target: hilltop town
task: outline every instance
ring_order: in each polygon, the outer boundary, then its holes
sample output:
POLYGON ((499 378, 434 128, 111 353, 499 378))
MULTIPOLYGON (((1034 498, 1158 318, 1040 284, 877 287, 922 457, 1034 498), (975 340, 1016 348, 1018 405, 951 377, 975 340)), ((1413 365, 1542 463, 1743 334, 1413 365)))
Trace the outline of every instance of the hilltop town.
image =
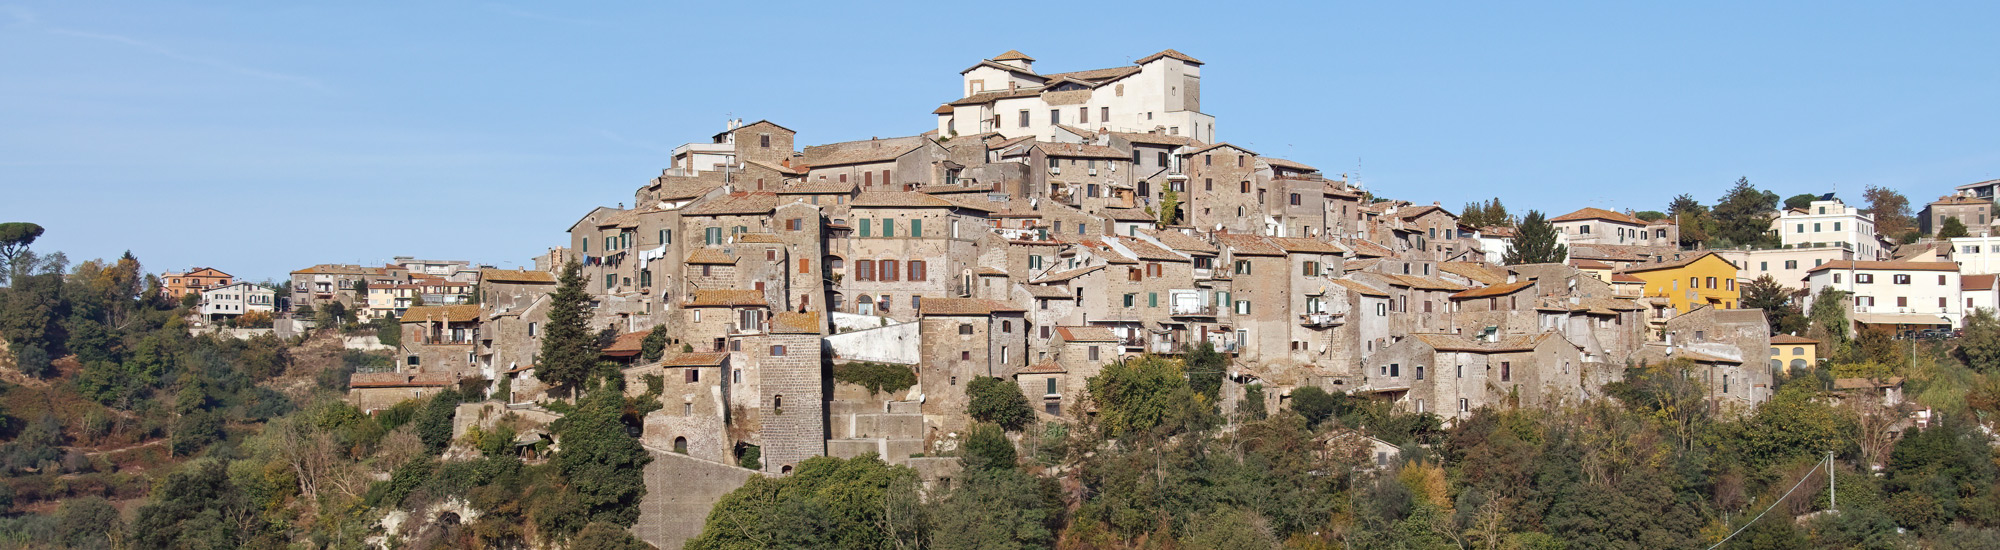
MULTIPOLYGON (((581 292, 583 324, 597 344, 589 361, 612 364, 628 398, 657 399, 627 423, 652 458, 634 534, 664 548, 700 536, 709 508, 756 475, 786 477, 810 458, 870 456, 915 469, 926 486, 950 485, 977 419, 968 411, 989 379, 1017 388, 1040 425, 1098 423, 1102 399, 1090 390, 1109 365, 1150 358, 1183 359, 1189 377, 1214 376, 1218 410, 1284 411, 1301 392, 1372 402, 1404 415, 1434 415, 1444 429, 1491 409, 1558 409, 1607 400, 1635 367, 1682 364, 1705 409, 1722 418, 1752 414, 1792 373, 1818 369, 1836 350, 1804 320, 1835 316, 1841 335, 1881 331, 1893 338, 1952 339, 1977 312, 2000 310, 2000 219, 1992 216, 1998 180, 1962 185, 1895 228, 1833 194, 1796 198, 1762 213, 1754 240, 1715 246, 1686 214, 1583 207, 1550 216, 1473 215, 1334 173, 1232 144, 1202 103, 1202 61, 1171 48, 1116 67, 1041 74, 1034 58, 1014 50, 969 65, 927 119, 910 107, 917 135, 809 145, 781 121, 730 121, 718 132, 679 147, 626 196, 606 196, 549 243, 522 243, 533 268, 499 269, 473 261, 401 258, 384 265, 320 264, 299 269, 274 289, 207 267, 160 274, 163 294, 192 305, 189 331, 239 336, 300 335, 342 324, 379 330, 379 337, 346 335, 339 345, 389 358, 351 374, 346 401, 365 414, 457 390, 455 438, 507 424, 523 457, 562 447, 550 428, 584 391, 543 356, 552 321, 561 322, 565 287, 581 292), (1769 304, 1797 304, 1782 316, 1769 304)), ((1838 387, 1898 397, 1900 379, 1841 377, 1838 387)), ((1369 464, 1387 465, 1402 445, 1367 438, 1369 464)))

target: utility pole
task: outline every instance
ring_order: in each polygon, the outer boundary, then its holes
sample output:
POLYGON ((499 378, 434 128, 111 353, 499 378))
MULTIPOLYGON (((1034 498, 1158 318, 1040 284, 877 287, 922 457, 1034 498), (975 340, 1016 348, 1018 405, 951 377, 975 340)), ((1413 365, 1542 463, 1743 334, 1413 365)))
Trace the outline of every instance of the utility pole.
POLYGON ((1834 463, 1833 459, 1834 455, 1833 451, 1828 451, 1827 468, 1829 479, 1829 510, 1837 510, 1837 494, 1835 478, 1834 463))

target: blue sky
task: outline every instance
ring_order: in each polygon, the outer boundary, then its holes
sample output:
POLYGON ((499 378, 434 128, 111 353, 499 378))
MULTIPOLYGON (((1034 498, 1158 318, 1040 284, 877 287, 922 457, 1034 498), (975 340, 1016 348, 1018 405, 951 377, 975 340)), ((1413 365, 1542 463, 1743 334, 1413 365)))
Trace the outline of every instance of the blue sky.
POLYGON ((929 110, 956 96, 959 69, 1012 48, 1033 55, 1043 73, 1115 66, 1168 47, 1204 60, 1204 102, 1223 140, 1359 178, 1380 195, 1450 206, 1499 195, 1513 211, 1567 212, 1580 207, 1655 209, 1682 192, 1712 203, 1740 175, 1783 196, 1886 185, 1925 203, 1955 186, 2000 176, 2000 60, 1988 26, 2000 18, 1998 3, 1593 3, 1516 5, 1419 3, 1230 4, 1235 13, 1217 14, 1213 3, 800 3, 594 3, 587 11, 563 3, 31 2, 0 5, 0 221, 35 221, 50 230, 37 247, 84 259, 133 250, 153 271, 207 264, 256 280, 322 262, 377 262, 405 254, 517 266, 562 241, 565 228, 592 207, 631 201, 632 190, 664 167, 671 147, 716 133, 728 117, 772 120, 801 132, 801 144, 914 134, 935 126, 929 110))

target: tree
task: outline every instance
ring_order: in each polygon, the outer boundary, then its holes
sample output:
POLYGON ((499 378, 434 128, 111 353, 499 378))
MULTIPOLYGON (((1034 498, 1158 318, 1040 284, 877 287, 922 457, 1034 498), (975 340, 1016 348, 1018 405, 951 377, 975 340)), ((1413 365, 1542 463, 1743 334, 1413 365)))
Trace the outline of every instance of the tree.
POLYGON ((1706 244, 1711 238, 1715 224, 1707 207, 1701 204, 1689 194, 1683 194, 1674 198, 1669 204, 1667 213, 1679 227, 1680 244, 1684 247, 1692 247, 1706 244))
POLYGON ((1743 296, 1742 303, 1743 308, 1764 310, 1772 334, 1795 333, 1806 329, 1806 320, 1798 305, 1794 304, 1792 299, 1793 293, 1792 289, 1785 287, 1769 274, 1765 274, 1742 285, 1743 296))
POLYGON ((656 547, 637 538, 628 529, 604 522, 592 522, 585 526, 571 543, 569 547, 578 549, 627 550, 656 550, 656 547))
POLYGON ((0 222, 0 283, 5 283, 15 263, 36 239, 44 233, 44 228, 36 224, 27 222, 0 222))
POLYGON ((966 390, 969 398, 967 413, 976 421, 993 423, 1009 431, 1017 431, 1034 421, 1033 412, 1020 386, 1005 379, 994 377, 976 377, 968 383, 966 390))
POLYGON ((1060 520, 1060 501, 1050 481, 1012 468, 967 471, 952 488, 936 501, 930 548, 937 550, 971 550, 980 549, 1023 550, 1052 548, 1055 541, 1054 525, 1060 520))
POLYGON ((561 449, 553 460, 567 479, 591 522, 605 522, 627 528, 637 521, 639 514, 638 506, 646 491, 642 470, 653 458, 628 432, 621 419, 626 400, 621 392, 610 390, 589 392, 573 413, 556 422, 555 428, 561 442, 561 449))
POLYGON ((1204 340, 1200 345, 1189 348, 1183 358, 1187 371, 1190 387, 1197 393, 1206 397, 1211 401, 1219 401, 1220 391, 1229 363, 1229 358, 1226 354, 1216 351, 1212 342, 1204 340))
POLYGON ((1305 418, 1309 424, 1316 424, 1338 414, 1343 396, 1338 396, 1331 394, 1316 386, 1302 386, 1293 391, 1291 397, 1291 408, 1305 418))
POLYGON ((1770 231, 1771 220, 1778 203, 1777 195, 1768 191, 1760 191, 1750 184, 1746 178, 1740 178, 1713 209, 1711 214, 1718 226, 1718 231, 1714 236, 1724 244, 1734 246, 1759 246, 1776 244, 1777 240, 1776 234, 1770 231))
POLYGON ((663 356, 668 337, 666 328, 664 324, 654 326, 641 343, 641 356, 643 362, 648 363, 659 361, 663 356))
POLYGON ((1178 192, 1170 189, 1163 193, 1158 212, 1159 223, 1162 227, 1176 225, 1179 219, 1180 198, 1178 192))
POLYGON ((962 460, 967 468, 976 469, 992 469, 1013 468, 1017 459, 1017 451, 1000 426, 984 422, 975 424, 968 429, 964 443, 962 460))
POLYGON ((590 297, 585 293, 580 264, 573 260, 565 264, 559 279, 558 289, 550 295, 550 307, 537 365, 537 376, 554 386, 574 388, 581 384, 594 367, 598 355, 594 337, 586 326, 586 305, 590 297))
POLYGON ((1847 308, 1846 300, 1849 294, 1844 291, 1824 287, 1815 297, 1809 315, 1809 328, 1824 332, 1831 343, 1837 345, 1847 340, 1849 336, 1849 325, 1846 314, 1847 308))
POLYGON ((1190 415, 1199 413, 1199 408, 1211 406, 1188 386, 1182 364, 1174 360, 1150 356, 1106 365, 1099 375, 1089 379, 1088 386, 1091 396, 1099 406, 1099 419, 1108 434, 1114 436, 1141 434, 1164 426, 1172 427, 1192 419, 1190 415))
POLYGON ((1809 208, 1812 202, 1819 200, 1819 195, 1809 194, 1795 195, 1784 200, 1784 207, 1788 209, 1793 209, 1804 210, 1809 208))
POLYGON ((1517 234, 1509 243, 1503 262, 1508 265, 1547 263, 1560 263, 1567 259, 1567 247, 1558 243, 1558 229, 1548 221, 1540 211, 1530 210, 1517 229, 1517 234))
POLYGON ((1650 222, 1668 218, 1667 214, 1663 212, 1650 210, 1636 212, 1632 215, 1639 220, 1650 222))
POLYGON ((59 542, 65 546, 75 548, 109 548, 111 535, 121 530, 123 522, 118 511, 101 496, 89 496, 64 501, 55 511, 59 542))
POLYGON ((1979 372, 1990 374, 2000 370, 2000 318, 1996 318, 1992 310, 1984 308, 1976 308, 1973 314, 1964 319, 1963 336, 1959 341, 1958 353, 1967 366, 1979 372))
POLYGON ((401 326, 399 318, 392 312, 374 320, 378 342, 386 346, 395 347, 400 347, 401 339, 401 326))
POLYGON ((922 507, 892 505, 915 495, 916 472, 906 467, 888 465, 871 455, 852 459, 816 457, 800 462, 790 476, 774 477, 753 476, 743 486, 723 497, 710 511, 700 535, 686 542, 687 550, 755 550, 769 548, 871 548, 916 547, 915 525, 921 525, 922 507))
POLYGON ((1910 214, 1910 206, 1909 199, 1900 193, 1891 189, 1871 185, 1866 188, 1864 197, 1868 207, 1864 213, 1871 214, 1874 218, 1876 229, 1879 234, 1900 236, 1916 229, 1916 225, 1910 214))
POLYGON ((463 397, 456 389, 448 388, 432 396, 423 407, 414 421, 415 430, 430 452, 434 454, 443 451, 450 443, 453 436, 455 415, 457 408, 463 397))
POLYGON ((1262 420, 1268 416, 1265 400, 1265 392, 1262 384, 1252 383, 1244 387, 1244 395, 1237 405, 1237 413, 1245 420, 1262 420))
POLYGON ((1969 235, 1968 229, 1964 223, 1956 217, 1946 217, 1937 233, 1937 238, 1942 239, 1961 238, 1969 235))
POLYGON ((1467 203, 1464 208, 1460 217, 1460 224, 1468 227, 1481 228, 1496 226, 1514 226, 1514 221, 1501 203, 1497 197, 1488 201, 1467 203))

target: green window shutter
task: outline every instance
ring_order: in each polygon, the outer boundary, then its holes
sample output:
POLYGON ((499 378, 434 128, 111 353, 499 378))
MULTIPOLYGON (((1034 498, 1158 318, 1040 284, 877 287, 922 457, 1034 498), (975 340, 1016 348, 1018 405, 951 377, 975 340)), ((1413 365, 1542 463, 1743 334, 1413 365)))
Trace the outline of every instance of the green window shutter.
POLYGON ((1158 308, 1158 297, 1156 291, 1148 294, 1149 300, 1148 298, 1149 307, 1158 308))
POLYGON ((922 237, 922 219, 916 219, 910 221, 910 237, 922 237))
POLYGON ((1134 306, 1135 298, 1135 294, 1128 293, 1123 296, 1123 307, 1130 307, 1134 306))
POLYGON ((890 218, 884 218, 882 221, 882 236, 886 238, 889 237, 894 237, 895 231, 894 220, 890 218))
POLYGON ((871 237, 871 219, 863 218, 859 220, 860 226, 860 237, 871 237))
POLYGON ((582 247, 582 252, 589 253, 589 242, 587 238, 581 241, 582 247))

